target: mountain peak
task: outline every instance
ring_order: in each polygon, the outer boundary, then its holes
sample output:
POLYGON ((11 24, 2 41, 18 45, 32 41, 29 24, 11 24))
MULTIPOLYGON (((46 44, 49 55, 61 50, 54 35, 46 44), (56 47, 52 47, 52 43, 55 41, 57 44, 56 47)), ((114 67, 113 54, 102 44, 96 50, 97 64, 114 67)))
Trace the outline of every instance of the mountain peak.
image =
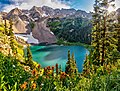
POLYGON ((120 9, 119 7, 116 11, 120 13, 120 9))
POLYGON ((22 11, 20 9, 16 8, 12 10, 9 12, 13 15, 18 15, 22 13, 22 11))
POLYGON ((16 8, 12 10, 7 14, 7 18, 9 18, 15 15, 18 16, 22 14, 22 10, 21 10, 17 8, 16 8))
POLYGON ((30 11, 34 10, 38 10, 40 8, 36 6, 33 6, 30 10, 30 11))
POLYGON ((38 12, 42 14, 43 12, 41 7, 33 6, 30 10, 31 14, 32 13, 38 12))

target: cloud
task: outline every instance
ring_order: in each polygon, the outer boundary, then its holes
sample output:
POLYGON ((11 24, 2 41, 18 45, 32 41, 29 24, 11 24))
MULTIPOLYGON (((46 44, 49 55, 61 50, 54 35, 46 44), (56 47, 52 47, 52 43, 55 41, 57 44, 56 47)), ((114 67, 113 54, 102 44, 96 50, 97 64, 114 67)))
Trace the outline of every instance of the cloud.
POLYGON ((116 6, 116 10, 118 8, 120 8, 120 0, 116 0, 115 2, 116 6))
MULTIPOLYGON (((80 9, 88 11, 88 12, 93 10, 93 5, 95 0, 91 0, 91 4, 89 1, 86 3, 88 5, 81 5, 82 1, 83 0, 6 0, 13 3, 9 4, 2 5, 1 3, 0 8, 2 7, 2 11, 4 11, 8 12, 13 9, 17 7, 21 9, 30 9, 34 6, 42 7, 43 6, 47 6, 51 7, 55 9, 56 8, 61 8, 59 9, 64 8, 66 9, 71 8, 80 9)), ((116 2, 116 9, 119 8, 120 8, 120 0, 115 0, 116 2)))
POLYGON ((66 8, 67 9, 71 7, 69 6, 68 5, 61 2, 57 0, 11 0, 13 3, 14 4, 6 5, 3 7, 3 11, 9 12, 11 10, 17 7, 17 8, 24 9, 30 9, 34 6, 42 7, 43 6, 47 6, 51 7, 55 9, 56 8, 61 8, 59 9, 64 8, 66 8))

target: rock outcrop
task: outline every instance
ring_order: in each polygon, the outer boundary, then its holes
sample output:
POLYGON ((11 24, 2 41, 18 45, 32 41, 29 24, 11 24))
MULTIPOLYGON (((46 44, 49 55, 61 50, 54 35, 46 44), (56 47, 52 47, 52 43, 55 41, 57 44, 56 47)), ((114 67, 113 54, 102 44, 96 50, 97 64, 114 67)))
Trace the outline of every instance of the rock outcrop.
POLYGON ((56 38, 54 34, 51 32, 49 28, 47 28, 45 23, 43 22, 37 22, 36 21, 35 26, 32 32, 33 33, 33 37, 39 40, 40 43, 45 43, 49 44, 54 43, 56 42, 56 38))
POLYGON ((14 24, 16 28, 19 32, 20 33, 27 33, 27 27, 26 29, 27 24, 18 17, 18 18, 15 22, 14 20, 14 24))
POLYGON ((1 14, 0 16, 0 23, 1 23, 3 19, 1 14))
POLYGON ((115 11, 117 11, 117 15, 120 16, 120 8, 119 8, 115 11))

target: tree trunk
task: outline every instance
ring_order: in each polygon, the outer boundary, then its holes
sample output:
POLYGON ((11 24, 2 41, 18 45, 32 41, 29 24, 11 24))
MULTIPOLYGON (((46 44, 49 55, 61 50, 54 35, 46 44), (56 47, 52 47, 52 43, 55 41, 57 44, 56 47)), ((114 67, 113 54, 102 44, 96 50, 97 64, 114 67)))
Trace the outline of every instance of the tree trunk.
POLYGON ((106 31, 106 16, 102 19, 104 19, 104 25, 103 36, 102 34, 103 39, 102 52, 102 58, 101 65, 103 66, 105 59, 105 39, 106 35, 105 37, 106 31))

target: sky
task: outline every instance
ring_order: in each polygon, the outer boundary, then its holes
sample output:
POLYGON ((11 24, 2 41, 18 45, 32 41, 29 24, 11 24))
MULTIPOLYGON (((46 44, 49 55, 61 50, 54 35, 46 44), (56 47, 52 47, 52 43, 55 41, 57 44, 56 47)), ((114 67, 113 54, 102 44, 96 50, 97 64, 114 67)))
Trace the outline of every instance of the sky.
MULTIPOLYGON (((67 9, 71 8, 84 10, 84 11, 88 12, 93 10, 93 5, 95 0, 0 0, 0 11, 4 11, 8 12, 12 9, 18 7, 16 8, 25 9, 29 9, 33 7, 34 6, 42 7, 43 6, 47 6, 51 7, 55 9, 56 8, 61 8, 59 9, 63 8, 67 9)), ((116 8, 120 8, 120 0, 116 0, 116 8)))

